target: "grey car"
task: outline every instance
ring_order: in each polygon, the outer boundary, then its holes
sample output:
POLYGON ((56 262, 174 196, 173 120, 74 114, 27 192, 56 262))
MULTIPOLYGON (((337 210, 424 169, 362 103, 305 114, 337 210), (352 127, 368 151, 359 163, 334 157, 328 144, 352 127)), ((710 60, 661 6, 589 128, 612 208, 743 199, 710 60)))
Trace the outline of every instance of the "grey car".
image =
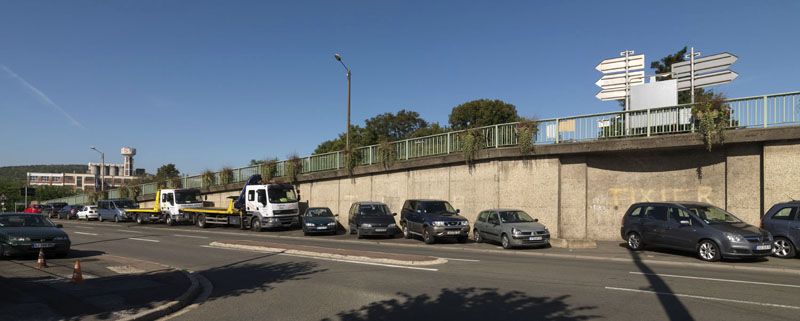
POLYGON ((500 242, 504 249, 522 246, 545 246, 549 245, 550 234, 547 228, 522 210, 514 209, 491 209, 480 212, 474 226, 473 232, 473 236, 476 242, 493 241, 500 242))
POLYGON ((22 255, 39 253, 40 249, 44 249, 45 253, 52 253, 60 257, 64 257, 68 254, 71 244, 68 235, 59 228, 62 226, 52 223, 46 216, 39 214, 17 213, 7 213, 5 214, 0 214, 0 257, 16 255, 22 255))
POLYGON ((635 203, 630 207, 623 218, 620 233, 630 249, 636 251, 648 246, 668 248, 696 253, 699 258, 706 261, 717 261, 723 258, 739 257, 744 258, 765 257, 771 254, 773 239, 771 233, 758 227, 745 223, 729 212, 709 204, 696 202, 649 202, 647 203, 635 203))
POLYGON ((773 255, 780 258, 792 258, 796 256, 797 250, 797 245, 800 240, 800 201, 783 202, 776 204, 761 218, 761 227, 769 231, 774 236, 773 247, 773 255))

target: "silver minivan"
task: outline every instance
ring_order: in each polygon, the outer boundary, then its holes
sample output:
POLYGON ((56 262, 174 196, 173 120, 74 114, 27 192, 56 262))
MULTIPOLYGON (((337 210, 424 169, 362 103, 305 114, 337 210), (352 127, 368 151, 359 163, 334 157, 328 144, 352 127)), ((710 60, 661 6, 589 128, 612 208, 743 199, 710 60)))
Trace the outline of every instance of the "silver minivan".
POLYGON ((106 220, 118 222, 131 220, 131 217, 126 213, 126 209, 134 209, 139 207, 132 199, 109 199, 107 200, 102 200, 98 201, 97 212, 98 210, 98 220, 102 222, 102 221, 106 220))

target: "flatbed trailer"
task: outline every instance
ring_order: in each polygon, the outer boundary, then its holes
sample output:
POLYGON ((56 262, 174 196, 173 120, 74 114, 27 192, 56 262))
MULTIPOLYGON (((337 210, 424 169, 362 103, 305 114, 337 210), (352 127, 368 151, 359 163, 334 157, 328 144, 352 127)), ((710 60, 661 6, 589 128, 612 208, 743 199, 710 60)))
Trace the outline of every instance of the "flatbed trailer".
POLYGON ((181 213, 189 215, 192 221, 200 228, 206 228, 209 224, 214 225, 230 225, 241 226, 241 221, 244 217, 246 222, 250 215, 244 215, 234 208, 234 203, 237 197, 232 195, 229 199, 229 203, 227 208, 213 207, 185 208, 180 210, 181 213))
POLYGON ((156 222, 160 221, 162 217, 162 213, 160 207, 160 198, 157 196, 161 194, 159 189, 156 194, 155 202, 153 208, 126 209, 126 213, 129 213, 129 216, 132 216, 133 220, 139 224, 143 224, 147 222, 156 222))

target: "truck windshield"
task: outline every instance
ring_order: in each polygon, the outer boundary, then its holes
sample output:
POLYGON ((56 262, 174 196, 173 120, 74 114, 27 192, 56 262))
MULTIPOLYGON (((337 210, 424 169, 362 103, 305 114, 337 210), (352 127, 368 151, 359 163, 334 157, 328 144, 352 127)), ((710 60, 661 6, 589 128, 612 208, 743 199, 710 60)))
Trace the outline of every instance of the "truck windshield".
POLYGON ((129 209, 138 208, 135 203, 131 200, 122 200, 118 201, 114 201, 114 206, 115 204, 116 208, 123 209, 129 209))
POLYGON ((175 194, 177 204, 185 204, 198 203, 202 202, 200 196, 200 192, 197 190, 183 190, 179 191, 176 191, 175 194))
POLYGON ((269 187, 268 190, 269 203, 290 203, 297 202, 297 197, 295 192, 293 188, 281 187, 269 187))

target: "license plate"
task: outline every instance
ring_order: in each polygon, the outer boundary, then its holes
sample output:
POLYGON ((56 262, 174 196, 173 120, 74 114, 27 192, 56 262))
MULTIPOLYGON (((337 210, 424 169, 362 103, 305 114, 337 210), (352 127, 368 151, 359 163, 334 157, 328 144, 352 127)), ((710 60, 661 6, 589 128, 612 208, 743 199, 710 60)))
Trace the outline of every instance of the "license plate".
POLYGON ((323 230, 327 229, 327 226, 317 226, 316 229, 319 230, 323 230))
POLYGON ((529 240, 534 241, 538 241, 542 240, 542 237, 540 236, 535 236, 533 237, 529 237, 529 240))
POLYGON ((458 235, 462 233, 459 231, 447 231, 446 234, 449 235, 458 235))
POLYGON ((55 247, 55 244, 53 243, 33 243, 32 246, 32 248, 50 248, 55 247))
POLYGON ((377 228, 376 227, 375 232, 385 232, 388 230, 385 228, 377 228))
POLYGON ((771 249, 771 244, 763 244, 765 245, 760 245, 756 246, 756 250, 767 250, 771 249))

